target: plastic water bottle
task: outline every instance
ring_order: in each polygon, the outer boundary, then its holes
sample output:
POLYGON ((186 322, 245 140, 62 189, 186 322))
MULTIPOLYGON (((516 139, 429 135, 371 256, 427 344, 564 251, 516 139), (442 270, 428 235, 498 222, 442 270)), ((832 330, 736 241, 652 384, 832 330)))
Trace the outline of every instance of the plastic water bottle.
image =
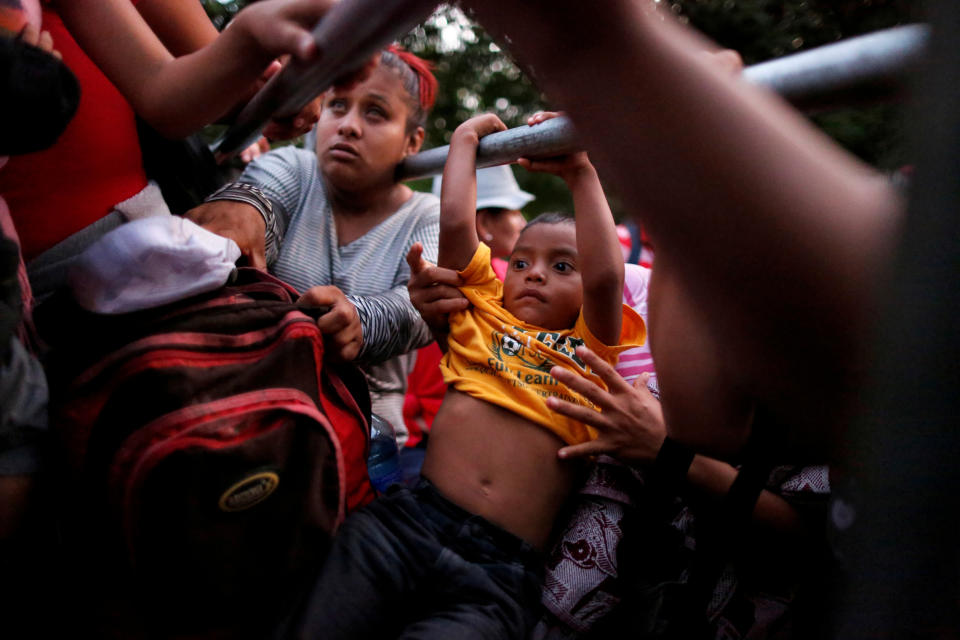
POLYGON ((375 489, 382 494, 393 484, 402 482, 402 474, 400 465, 399 452, 393 425, 376 414, 371 414, 371 431, 370 452, 367 460, 369 477, 375 489))

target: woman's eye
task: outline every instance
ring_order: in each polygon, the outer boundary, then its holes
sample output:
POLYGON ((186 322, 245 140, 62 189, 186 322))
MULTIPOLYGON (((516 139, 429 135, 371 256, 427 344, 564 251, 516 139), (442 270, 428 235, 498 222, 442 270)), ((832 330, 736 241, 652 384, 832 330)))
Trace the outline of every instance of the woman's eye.
POLYGON ((334 99, 328 103, 327 107, 335 111, 343 111, 345 108, 345 101, 340 99, 334 99))

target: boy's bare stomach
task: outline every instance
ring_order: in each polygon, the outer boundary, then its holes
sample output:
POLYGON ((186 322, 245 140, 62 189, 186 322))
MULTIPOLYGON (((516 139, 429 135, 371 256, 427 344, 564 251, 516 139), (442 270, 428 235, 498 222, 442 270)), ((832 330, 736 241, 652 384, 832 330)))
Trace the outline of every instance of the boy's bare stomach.
POLYGON ((573 487, 576 462, 558 460, 556 451, 565 444, 550 431, 511 412, 450 388, 431 428, 429 444, 422 472, 444 496, 464 509, 481 516, 541 549, 548 541, 556 516, 573 487))

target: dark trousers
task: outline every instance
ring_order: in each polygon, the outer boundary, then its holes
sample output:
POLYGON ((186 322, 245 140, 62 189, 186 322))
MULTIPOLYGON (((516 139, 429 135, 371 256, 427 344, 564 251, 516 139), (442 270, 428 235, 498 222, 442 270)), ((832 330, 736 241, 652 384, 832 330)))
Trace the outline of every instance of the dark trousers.
POLYGON ((472 639, 524 639, 535 622, 539 609, 542 556, 524 541, 449 502, 424 478, 412 490, 397 484, 384 496, 351 515, 344 523, 293 627, 294 638, 353 639, 401 638, 472 639))

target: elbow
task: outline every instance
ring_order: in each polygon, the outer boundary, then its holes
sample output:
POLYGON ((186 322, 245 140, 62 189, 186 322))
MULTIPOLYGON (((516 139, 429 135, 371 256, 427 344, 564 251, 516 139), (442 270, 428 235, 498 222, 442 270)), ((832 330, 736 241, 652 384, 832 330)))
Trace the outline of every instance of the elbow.
POLYGON ((441 215, 439 227, 441 238, 451 238, 460 237, 465 233, 475 232, 475 222, 472 220, 467 220, 457 216, 445 216, 441 215))

